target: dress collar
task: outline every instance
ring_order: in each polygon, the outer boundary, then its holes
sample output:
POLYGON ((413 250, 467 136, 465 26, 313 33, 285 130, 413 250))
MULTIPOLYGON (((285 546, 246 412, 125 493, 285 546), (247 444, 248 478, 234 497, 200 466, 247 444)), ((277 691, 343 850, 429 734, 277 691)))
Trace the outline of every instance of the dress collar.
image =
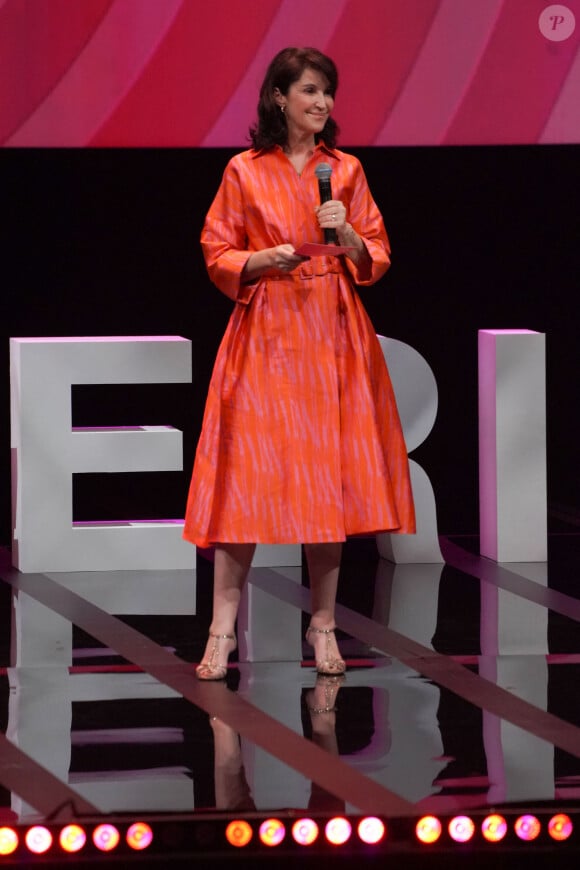
MULTIPOLYGON (((318 142, 315 146, 313 153, 314 155, 319 154, 323 154, 333 158, 333 159, 340 160, 340 152, 337 150, 329 147, 322 142, 318 142)), ((252 158, 255 159, 269 153, 275 153, 277 152, 283 154, 284 152, 283 148, 280 145, 276 145, 271 148, 251 149, 252 153, 252 158)))

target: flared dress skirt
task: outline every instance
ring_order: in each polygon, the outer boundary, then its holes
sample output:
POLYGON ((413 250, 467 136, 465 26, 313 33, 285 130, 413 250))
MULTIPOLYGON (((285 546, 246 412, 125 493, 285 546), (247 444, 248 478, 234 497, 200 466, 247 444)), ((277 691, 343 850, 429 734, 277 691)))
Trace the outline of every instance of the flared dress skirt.
POLYGON ((377 337, 355 288, 342 269, 305 280, 294 274, 262 279, 249 305, 236 304, 218 352, 209 389, 186 510, 184 537, 202 548, 217 543, 308 543, 342 541, 348 536, 383 531, 414 532, 415 522, 407 454, 390 378, 377 337))

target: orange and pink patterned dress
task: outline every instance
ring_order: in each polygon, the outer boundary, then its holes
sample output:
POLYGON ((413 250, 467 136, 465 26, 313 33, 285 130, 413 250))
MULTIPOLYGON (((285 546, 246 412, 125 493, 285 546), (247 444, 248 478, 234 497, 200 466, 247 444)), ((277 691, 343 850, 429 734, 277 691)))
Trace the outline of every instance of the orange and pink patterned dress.
POLYGON ((390 248, 382 218, 372 198, 360 162, 353 156, 319 144, 300 176, 280 147, 264 151, 247 150, 231 158, 203 229, 201 242, 209 274, 215 285, 236 303, 216 358, 196 454, 185 519, 184 538, 204 548, 216 543, 310 543, 342 541, 348 536, 384 531, 415 532, 415 521, 406 450, 391 383, 377 337, 353 284, 368 285, 378 280, 388 269, 390 248), (347 257, 315 256, 287 274, 272 270, 246 285, 240 277, 250 253, 285 243, 322 242, 322 233, 313 214, 319 198, 315 167, 321 161, 332 166, 332 196, 346 205, 347 219, 366 243, 373 265, 361 273, 347 257))

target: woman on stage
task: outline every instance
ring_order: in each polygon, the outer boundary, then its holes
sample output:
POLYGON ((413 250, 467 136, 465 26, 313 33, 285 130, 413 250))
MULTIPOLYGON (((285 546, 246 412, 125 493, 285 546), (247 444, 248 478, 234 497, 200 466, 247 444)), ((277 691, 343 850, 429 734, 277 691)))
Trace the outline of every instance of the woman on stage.
POLYGON ((257 125, 250 130, 252 148, 231 158, 204 225, 201 242, 211 281, 235 302, 212 375, 187 505, 184 537, 201 547, 215 546, 213 613, 206 650, 196 673, 201 680, 223 679, 229 655, 236 648, 235 625, 241 593, 257 543, 304 543, 311 589, 311 620, 307 635, 320 674, 340 675, 346 670, 335 639, 335 607, 342 543, 347 537, 384 531, 415 532, 415 521, 406 450, 390 379, 376 335, 355 288, 375 283, 388 269, 390 248, 384 225, 358 160, 336 148, 337 126, 332 116, 339 75, 332 60, 313 48, 288 48, 276 55, 269 66, 260 93, 257 125), (307 257, 299 252, 305 243, 322 243, 325 230, 332 230, 345 253, 324 250, 307 257), (316 167, 323 162, 331 168, 332 198, 321 204, 316 167))

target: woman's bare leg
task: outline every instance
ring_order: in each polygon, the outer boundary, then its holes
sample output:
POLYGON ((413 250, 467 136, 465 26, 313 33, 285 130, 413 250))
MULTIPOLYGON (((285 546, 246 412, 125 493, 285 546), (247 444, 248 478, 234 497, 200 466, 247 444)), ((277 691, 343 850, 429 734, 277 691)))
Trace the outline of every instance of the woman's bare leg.
POLYGON ((214 561, 213 609, 210 631, 219 634, 233 634, 237 617, 242 592, 251 564, 255 548, 255 544, 221 544, 216 547, 214 561))
POLYGON ((221 544, 216 547, 214 561, 214 576, 212 620, 209 631, 210 633, 202 661, 197 671, 198 676, 202 679, 220 679, 225 676, 228 657, 236 647, 235 626, 243 587, 247 577, 255 549, 255 544, 221 544))
POLYGON ((335 636, 332 631, 335 627, 335 608, 342 549, 342 543, 312 544, 305 545, 305 549, 310 581, 311 599, 311 619, 308 640, 313 647, 319 672, 334 674, 343 673, 345 666, 338 649, 335 636))

